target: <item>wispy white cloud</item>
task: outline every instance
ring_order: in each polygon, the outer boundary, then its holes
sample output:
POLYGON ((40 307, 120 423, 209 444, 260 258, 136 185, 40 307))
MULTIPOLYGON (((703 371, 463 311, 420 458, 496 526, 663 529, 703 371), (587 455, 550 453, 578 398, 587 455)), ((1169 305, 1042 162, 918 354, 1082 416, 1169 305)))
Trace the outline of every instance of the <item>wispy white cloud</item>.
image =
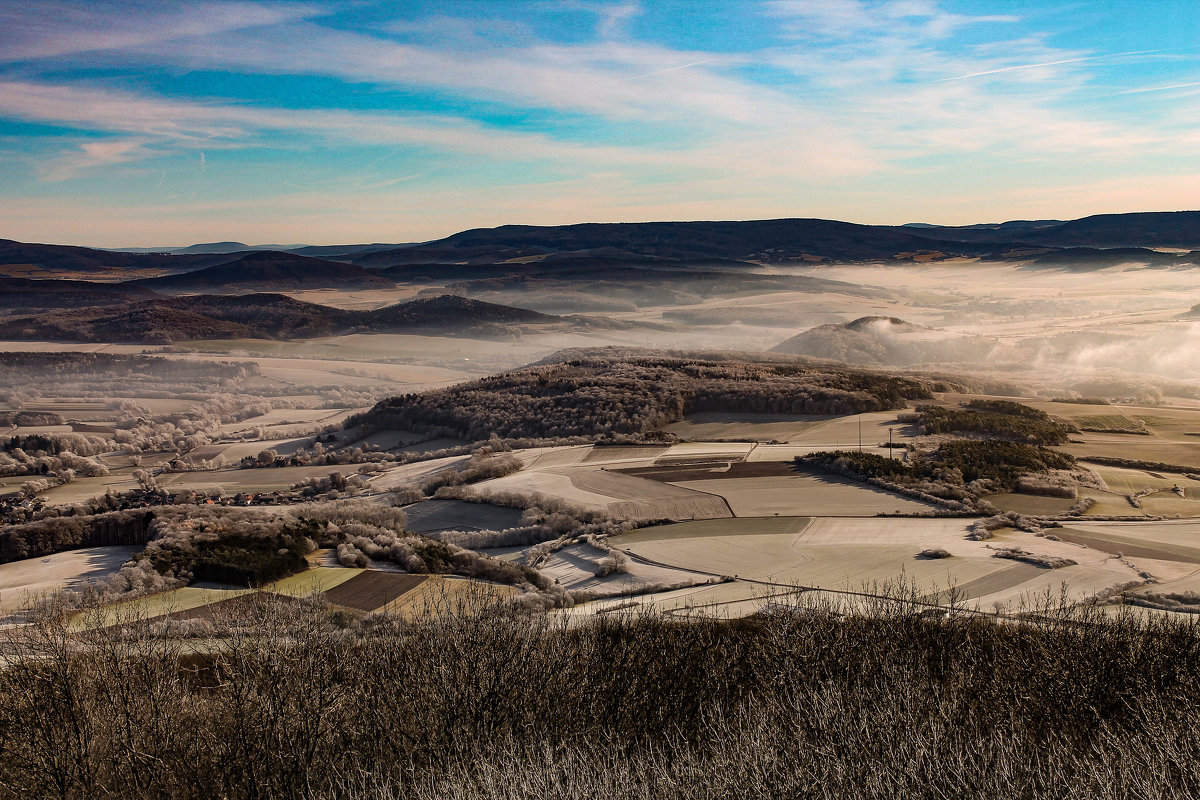
POLYGON ((115 7, 108 2, 67 2, 63 0, 7 0, 0 7, 0 63, 57 57, 74 54, 120 50, 180 39, 218 35, 232 31, 276 25, 289 21, 317 16, 321 12, 312 5, 296 3, 264 3, 229 1, 198 3, 165 3, 154 0, 128 0, 115 7))
MULTIPOLYGON (((1200 149, 1200 135, 1185 110, 1170 109, 1152 123, 1088 105, 1100 65, 1111 71, 1148 53, 1102 54, 1053 46, 1012 16, 949 12, 932 0, 777 0, 744 11, 767 14, 777 36, 774 46, 746 50, 672 46, 631 35, 638 3, 579 3, 589 36, 557 41, 541 38, 521 20, 440 16, 345 25, 323 3, 133 3, 131 14, 114 14, 110 3, 0 3, 0 60, 20 63, 0 73, 0 118, 46 123, 93 136, 45 138, 27 171, 50 182, 109 172, 131 174, 142 160, 185 158, 193 173, 199 152, 208 151, 210 176, 222 169, 219 152, 271 148, 297 164, 271 208, 314 225, 325 194, 344 198, 350 208, 354 192, 372 194, 380 216, 389 208, 429 223, 455 216, 463 225, 512 221, 835 214, 862 220, 887 204, 927 217, 955 208, 915 193, 991 171, 974 201, 1020 175, 1079 169, 1077 183, 1156 150, 1186 158, 1200 149), (297 109, 239 96, 232 81, 226 98, 166 96, 138 87, 138 69, 174 75, 193 71, 342 80, 347 91, 380 97, 377 109, 341 108, 334 92, 297 109), (342 180, 309 178, 305 160, 314 152, 364 152, 342 180), (449 172, 468 186, 471 167, 493 177, 479 178, 468 193, 459 186, 432 192, 427 176, 449 172), (439 113, 424 113, 415 97, 437 96, 439 113), (72 78, 64 63, 99 69, 72 78), (53 9, 53 21, 38 20, 35 5, 53 9)), ((227 224, 236 217, 214 211, 237 201, 214 201, 202 211, 227 224)), ((1181 91, 1199 84, 1180 82, 1130 92, 1181 91)))

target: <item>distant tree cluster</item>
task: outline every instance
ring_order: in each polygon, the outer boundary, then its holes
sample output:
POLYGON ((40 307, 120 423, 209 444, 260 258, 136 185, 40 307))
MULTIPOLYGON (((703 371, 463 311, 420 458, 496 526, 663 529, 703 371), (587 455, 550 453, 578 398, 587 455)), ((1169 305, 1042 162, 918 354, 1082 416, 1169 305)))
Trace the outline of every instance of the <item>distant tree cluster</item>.
POLYGON ((1071 427, 1056 421, 1043 411, 1011 401, 991 400, 972 400, 959 409, 933 405, 922 405, 917 407, 921 429, 925 434, 968 433, 994 438, 1039 445, 1058 445, 1067 443, 1071 427))
POLYGON ((643 433, 679 420, 692 411, 723 411, 749 413, 844 414, 900 408, 905 400, 930 398, 932 386, 928 382, 838 368, 808 366, 776 360, 756 362, 644 356, 593 356, 491 376, 444 389, 386 399, 365 414, 348 420, 347 427, 362 424, 373 429, 403 429, 476 441, 495 435, 502 438, 583 436, 602 437, 643 433))
POLYGON ((55 476, 61 482, 67 482, 77 475, 90 477, 110 474, 107 466, 91 457, 113 450, 111 441, 101 437, 71 433, 40 433, 8 436, 0 436, 0 476, 36 475, 55 476))
POLYGON ((156 514, 143 510, 130 510, 86 515, 52 517, 22 524, 5 526, 0 533, 0 563, 43 557, 55 553, 88 546, 145 544, 152 535, 151 528, 156 514))
POLYGON ((22 392, 35 384, 41 397, 172 397, 183 395, 207 396, 215 391, 228 391, 246 379, 259 374, 259 368, 254 363, 181 360, 144 355, 89 352, 2 352, 0 356, 0 389, 22 392))
POLYGON ((1028 476, 1073 469, 1076 465, 1074 457, 1042 446, 995 440, 952 440, 942 443, 932 451, 910 451, 908 461, 892 459, 877 454, 854 451, 821 451, 797 457, 797 463, 863 480, 879 480, 920 489, 932 495, 966 502, 984 493, 1007 492, 1040 484, 1021 481, 1028 476))

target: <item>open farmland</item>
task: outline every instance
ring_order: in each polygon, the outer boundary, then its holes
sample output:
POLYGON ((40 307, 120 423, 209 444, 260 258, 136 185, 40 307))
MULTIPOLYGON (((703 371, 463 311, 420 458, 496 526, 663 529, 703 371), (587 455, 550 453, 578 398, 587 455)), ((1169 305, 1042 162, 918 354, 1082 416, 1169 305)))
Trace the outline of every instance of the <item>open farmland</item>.
POLYGON ((511 492, 552 497, 585 508, 604 511, 618 518, 637 519, 701 519, 732 516, 731 511, 721 498, 680 487, 595 468, 548 467, 544 469, 526 470, 477 484, 478 491, 485 497, 491 492, 511 492))
POLYGON ((0 614, 7 614, 28 606, 30 601, 40 596, 87 581, 102 578, 113 573, 141 547, 111 546, 86 548, 53 554, 45 557, 0 564, 0 614))
POLYGON ((674 568, 665 567, 634 560, 622 571, 602 576, 602 562, 608 557, 608 553, 583 543, 578 543, 554 551, 540 568, 542 572, 568 591, 586 592, 589 597, 601 598, 618 595, 634 595, 661 591, 665 588, 709 583, 713 580, 712 576, 674 568))
POLYGON ((380 611, 384 613, 412 620, 417 620, 443 614, 470 613, 479 609, 516 596, 519 592, 515 587, 454 576, 440 575, 430 575, 410 591, 404 593, 380 611))
POLYGON ((404 508, 408 518, 407 529, 419 533, 450 530, 503 530, 515 527, 520 524, 522 513, 519 509, 506 508, 483 503, 473 503, 451 500, 435 500, 422 501, 404 508))
MULTIPOLYGON (((872 592, 884 586, 903 583, 934 599, 953 586, 967 595, 966 599, 987 610, 993 603, 1016 604, 1067 584, 1071 598, 1079 599, 1138 578, 1136 571, 1098 550, 1011 531, 998 534, 993 541, 979 542, 966 539, 966 521, 958 519, 810 519, 781 517, 693 522, 647 528, 612 539, 614 545, 647 562, 717 575, 733 576, 752 586, 739 590, 723 587, 688 594, 687 603, 704 605, 721 596, 721 603, 749 601, 767 586, 781 592, 795 586, 845 592, 872 592), (1059 569, 1011 569, 1014 562, 994 557, 997 547, 1014 546, 1052 556, 1069 557, 1079 564, 1059 569), (939 559, 917 558, 918 553, 931 548, 945 549, 951 556, 939 559)), ((671 607, 679 607, 677 595, 669 598, 671 607)))
POLYGON ((405 594, 418 588, 427 578, 422 575, 401 574, 374 570, 363 570, 351 578, 326 591, 324 596, 328 602, 336 606, 367 613, 383 609, 401 598, 405 594))
POLYGON ((713 441, 727 440, 788 441, 799 436, 831 418, 827 416, 813 415, 800 417, 774 414, 740 414, 720 412, 701 412, 688 415, 684 420, 664 427, 663 431, 685 439, 713 441))
POLYGON ((880 514, 920 513, 929 511, 933 506, 879 489, 835 477, 797 475, 787 476, 679 481, 674 485, 719 496, 725 499, 735 517, 802 516, 838 517, 843 516, 873 516, 880 514))

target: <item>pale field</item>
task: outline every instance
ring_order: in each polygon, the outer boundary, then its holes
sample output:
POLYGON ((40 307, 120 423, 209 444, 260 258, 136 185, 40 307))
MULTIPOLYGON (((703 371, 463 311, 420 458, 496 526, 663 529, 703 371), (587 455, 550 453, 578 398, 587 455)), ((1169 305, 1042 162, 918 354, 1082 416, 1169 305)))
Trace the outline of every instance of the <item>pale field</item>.
POLYGON ((351 409, 287 408, 285 409, 275 409, 261 415, 222 425, 218 430, 218 435, 227 435, 259 426, 272 427, 294 423, 334 423, 342 421, 349 413, 366 409, 351 409))
POLYGON ((1142 522, 1086 522, 1072 523, 1061 530, 1052 531, 1064 539, 1074 538, 1094 549, 1098 549, 1111 553, 1120 552, 1135 562, 1141 558, 1196 564, 1200 565, 1200 521, 1171 521, 1142 522))
POLYGON ((643 529, 611 539, 614 546, 658 564, 784 586, 798 585, 841 591, 870 593, 884 586, 904 584, 931 598, 955 586, 982 609, 995 602, 1009 603, 1027 595, 1035 595, 1066 581, 1075 600, 1138 578, 1135 570, 1104 553, 1062 541, 1055 541, 1013 531, 1002 532, 986 543, 966 539, 967 520, 939 518, 921 519, 809 519, 781 517, 694 522, 643 529), (1017 562, 993 557, 997 547, 1014 545, 1035 553, 1074 558, 1079 566, 1060 569, 1011 569, 1017 562), (935 547, 947 549, 952 557, 944 559, 916 559, 921 550, 935 547))
POLYGON ((720 498, 659 482, 605 471, 596 467, 577 467, 553 465, 544 469, 528 469, 499 478, 481 482, 474 485, 483 496, 495 492, 512 492, 553 497, 588 510, 604 511, 615 517, 631 519, 654 519, 659 518, 690 519, 732 516, 727 506, 720 498))
POLYGON ((67 424, 61 425, 23 426, 12 426, 5 429, 5 432, 13 435, 27 435, 40 434, 71 433, 73 429, 71 425, 67 424))
POLYGON ((188 455, 200 458, 209 458, 220 457, 226 465, 238 464, 243 457, 257 457, 260 452, 267 449, 275 450, 279 455, 290 455, 301 449, 307 447, 312 443, 313 437, 309 436, 288 439, 244 442, 226 445, 214 445, 212 455, 207 455, 199 451, 193 451, 188 455))
POLYGON ((789 441, 821 423, 830 420, 831 416, 796 416, 769 414, 747 414, 705 412, 690 414, 682 421, 666 426, 661 430, 686 439, 710 440, 731 439, 746 439, 762 441, 789 441))
MULTIPOLYGON (((991 495, 984 498, 1003 511, 1014 511, 1020 513, 1034 515, 1055 515, 1064 514, 1076 501, 1070 499, 1020 494, 1005 494, 991 495)), ((1088 492, 1084 492, 1082 496, 1087 496, 1088 492)))
POLYGON ((1138 573, 1113 559, 1101 564, 1083 564, 1050 570, 1040 569, 1036 576, 1010 587, 972 598, 979 609, 987 611, 998 607, 1010 613, 1054 606, 1064 600, 1068 603, 1078 603, 1125 583, 1139 580, 1138 573))
POLYGON ((468 612, 518 595, 521 591, 511 586, 446 575, 432 575, 416 587, 374 613, 396 615, 409 620, 444 613, 468 612))
POLYGON ((669 449, 665 446, 612 446, 588 448, 585 457, 581 460, 585 463, 606 464, 623 464, 629 462, 644 462, 653 463, 653 460, 665 453, 669 449))
POLYGON ((1177 487, 1183 489, 1190 499, 1200 499, 1200 481, 1186 478, 1183 474, 1136 469, 1131 469, 1101 465, 1087 465, 1103 479, 1111 491, 1124 494, 1150 489, 1167 490, 1177 487))
POLYGON ((358 465, 343 465, 305 466, 255 469, 226 469, 203 471, 169 473, 156 476, 160 486, 174 492, 185 489, 200 491, 219 486, 224 493, 255 492, 287 489, 294 484, 313 478, 324 478, 334 472, 339 472, 345 476, 354 475, 358 465))
POLYGON ((401 486, 418 485, 444 471, 455 468, 469 461, 470 457, 464 455, 421 461, 394 467, 384 472, 373 475, 370 479, 370 484, 373 488, 384 491, 394 489, 401 486))
POLYGON ((613 498, 608 507, 609 514, 619 518, 636 519, 704 519, 731 516, 731 511, 722 499, 686 488, 638 477, 600 470, 573 470, 570 474, 571 484, 582 490, 613 498))
POLYGON ((903 443, 914 441, 912 426, 901 423, 897 417, 900 411, 884 411, 837 417, 804 430, 788 440, 789 444, 830 450, 843 449, 858 449, 861 429, 861 442, 864 449, 870 449, 888 442, 890 433, 894 442, 903 443))
POLYGON ((408 517, 407 530, 418 532, 426 532, 450 530, 503 530, 519 526, 522 514, 521 510, 480 503, 473 503, 451 500, 426 500, 403 508, 408 517))
MULTIPOLYGON (((106 476, 76 478, 72 482, 51 488, 40 495, 48 504, 66 504, 79 503, 103 495, 109 490, 118 493, 138 488, 138 482, 131 477, 132 468, 121 471, 114 471, 106 476)), ((27 476, 20 479, 16 485, 31 479, 27 476)))
POLYGON ((1200 566, 1188 565, 1193 568, 1186 574, 1171 580, 1163 580, 1137 590, 1133 593, 1138 594, 1154 593, 1161 594, 1184 594, 1189 593, 1200 594, 1200 566))
MULTIPOLYGON (((834 449, 853 450, 858 450, 857 442, 846 445, 778 445, 760 444, 755 447, 745 459, 749 462, 780 461, 792 461, 796 458, 816 452, 821 452, 834 449)), ((871 444, 864 443, 863 451, 875 453, 882 456, 887 456, 893 452, 886 448, 875 447, 871 444)), ((903 451, 898 449, 893 454, 897 458, 903 458, 903 451)))
POLYGON ((334 567, 321 566, 313 568, 265 585, 260 590, 292 597, 304 597, 328 591, 361 573, 361 569, 351 569, 338 566, 334 567))
POLYGON ((673 482, 677 486, 720 496, 725 499, 735 517, 804 516, 843 516, 866 517, 884 513, 920 513, 933 509, 930 505, 875 488, 835 477, 796 475, 786 476, 717 479, 673 482))
POLYGON ((695 615, 736 617, 748 615, 760 610, 764 598, 792 595, 794 591, 759 584, 736 581, 713 584, 701 584, 684 588, 627 597, 604 598, 580 604, 555 613, 575 619, 583 619, 594 615, 610 613, 623 614, 657 613, 679 616, 691 616, 695 615))
POLYGON ((1072 439, 1079 439, 1086 443, 1065 445, 1061 449, 1081 459, 1091 456, 1108 457, 1117 457, 1135 460, 1169 464, 1200 469, 1200 438, 1190 442, 1180 442, 1164 441, 1155 437, 1112 434, 1084 434, 1072 435, 1072 439))
POLYGON ((6 614, 26 607, 39 596, 76 585, 87 580, 102 578, 115 572, 131 557, 143 548, 136 546, 110 546, 86 548, 57 553, 47 556, 0 564, 0 613, 6 614))
POLYGON ((326 591, 361 573, 361 570, 336 567, 317 567, 263 586, 260 590, 227 586, 188 586, 113 604, 75 616, 73 626, 85 628, 101 627, 157 617, 191 610, 257 591, 269 592, 294 597, 304 597, 326 591))
POLYGON ((71 619, 71 627, 78 629, 89 629, 141 621, 191 610, 253 592, 246 588, 187 586, 105 606, 80 613, 71 619))
POLYGON ((607 511, 614 499, 606 495, 584 490, 577 487, 568 475, 551 472, 536 472, 523 471, 475 484, 475 488, 484 496, 496 492, 515 492, 521 494, 536 494, 555 497, 588 510, 607 511))
POLYGON ((749 443, 688 442, 673 445, 657 458, 661 462, 667 462, 688 459, 701 459, 710 457, 719 458, 729 458, 740 460, 746 457, 756 445, 749 443))
POLYGON ((1200 482, 1176 473, 1121 468, 1098 465, 1084 464, 1104 479, 1110 490, 1106 492, 1081 488, 1079 497, 1089 497, 1097 501, 1088 511, 1085 516, 1141 516, 1188 517, 1200 516, 1200 482), (1151 488, 1155 493, 1139 497, 1140 508, 1132 506, 1126 499, 1126 495, 1139 493, 1151 488), (1183 498, 1171 490, 1177 486, 1185 492, 1183 498))
POLYGON ((607 556, 605 552, 589 545, 580 543, 556 550, 538 570, 569 591, 582 590, 603 596, 629 592, 642 592, 657 587, 689 583, 705 583, 710 577, 683 570, 662 567, 631 560, 627 572, 616 573, 600 578, 596 576, 600 561, 607 556))

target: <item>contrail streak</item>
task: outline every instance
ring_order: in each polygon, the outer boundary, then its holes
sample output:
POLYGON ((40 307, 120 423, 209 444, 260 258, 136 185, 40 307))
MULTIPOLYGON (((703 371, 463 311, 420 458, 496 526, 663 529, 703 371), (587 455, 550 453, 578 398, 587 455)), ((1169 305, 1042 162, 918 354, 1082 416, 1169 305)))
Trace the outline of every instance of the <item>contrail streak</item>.
POLYGON ((1161 52, 1161 50, 1148 50, 1146 51, 1134 51, 1096 56, 1076 58, 1022 65, 1017 65, 946 78, 939 79, 933 82, 945 82, 972 78, 1014 71, 1097 60, 1161 52))

